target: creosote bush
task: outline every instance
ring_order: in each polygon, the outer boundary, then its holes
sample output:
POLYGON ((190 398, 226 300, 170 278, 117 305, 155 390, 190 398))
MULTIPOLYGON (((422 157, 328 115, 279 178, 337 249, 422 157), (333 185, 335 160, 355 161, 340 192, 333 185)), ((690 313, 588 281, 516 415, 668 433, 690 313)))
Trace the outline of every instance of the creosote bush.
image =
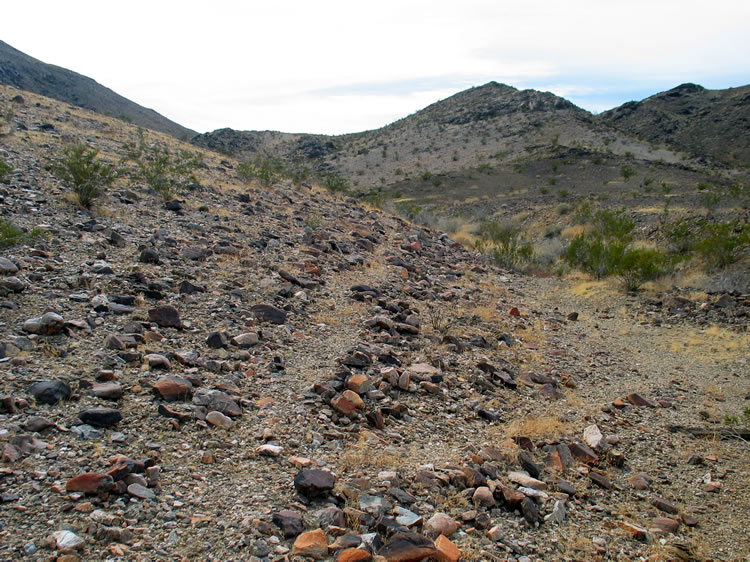
POLYGON ((534 257, 533 246, 522 238, 520 229, 517 225, 502 223, 495 221, 488 221, 481 225, 479 231, 479 239, 475 244, 475 248, 480 252, 489 254, 497 264, 508 269, 517 269, 529 263, 534 257))
POLYGON ((696 250, 705 260, 709 268, 723 268, 739 260, 742 253, 747 250, 750 243, 750 225, 735 220, 726 222, 712 223, 704 220, 701 224, 701 238, 696 244, 696 250))
POLYGON ((591 274, 598 278, 614 275, 620 277, 628 291, 635 291, 644 283, 658 278, 664 274, 671 264, 671 260, 666 252, 632 247, 634 223, 623 211, 602 210, 594 211, 589 207, 580 207, 577 212, 591 220, 592 227, 572 240, 564 257, 568 264, 591 274))
POLYGON ((146 145, 143 129, 138 128, 135 140, 124 143, 125 156, 122 160, 134 162, 137 168, 136 177, 143 181, 166 200, 172 199, 174 188, 186 188, 191 183, 196 183, 194 171, 203 165, 199 153, 194 154, 182 149, 172 154, 166 146, 146 145))
POLYGON ((22 242, 26 240, 45 235, 45 233, 42 229, 36 228, 27 233, 22 230, 6 219, 0 218, 0 248, 9 247, 22 242))
POLYGON ((51 170, 54 174, 71 187, 77 198, 78 205, 86 209, 90 209, 95 199, 99 197, 104 191, 105 187, 114 181, 115 173, 112 167, 96 159, 97 151, 83 144, 66 146, 63 150, 63 157, 59 159, 52 165, 51 170))

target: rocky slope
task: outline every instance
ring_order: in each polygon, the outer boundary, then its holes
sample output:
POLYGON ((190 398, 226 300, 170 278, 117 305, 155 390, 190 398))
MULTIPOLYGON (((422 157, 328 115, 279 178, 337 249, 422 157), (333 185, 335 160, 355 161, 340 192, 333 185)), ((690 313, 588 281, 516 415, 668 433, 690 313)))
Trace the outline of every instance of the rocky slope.
MULTIPOLYGON (((240 184, 233 174, 237 162, 206 150, 193 188, 168 203, 123 173, 91 215, 73 207, 68 190, 46 170, 66 142, 83 141, 99 149, 101 157, 118 163, 135 131, 124 123, 24 92, 25 103, 16 107, 16 118, 27 126, 3 138, 0 157, 14 168, 0 185, 0 216, 21 228, 48 232, 1 250, 0 299, 0 556, 15 559, 384 560, 741 560, 749 555, 745 514, 750 509, 749 454, 741 424, 722 424, 725 414, 740 418, 747 403, 748 295, 677 294, 625 298, 602 283, 522 277, 495 268, 440 233, 323 192, 282 183, 267 189, 240 184)), ((150 133, 146 139, 173 150, 186 147, 165 136, 150 133)), ((20 92, 3 86, 0 99, 5 104, 20 92)))
POLYGON ((151 109, 140 106, 90 78, 58 66, 47 64, 27 55, 0 40, 0 83, 46 96, 102 114, 125 119, 139 126, 166 133, 177 138, 190 138, 197 133, 170 120, 151 109))
POLYGON ((746 167, 750 166, 750 85, 722 90, 709 90, 695 84, 683 84, 665 92, 662 92, 638 102, 630 102, 601 114, 599 119, 626 133, 649 141, 674 147, 682 151, 707 160, 720 162, 726 165, 746 167))

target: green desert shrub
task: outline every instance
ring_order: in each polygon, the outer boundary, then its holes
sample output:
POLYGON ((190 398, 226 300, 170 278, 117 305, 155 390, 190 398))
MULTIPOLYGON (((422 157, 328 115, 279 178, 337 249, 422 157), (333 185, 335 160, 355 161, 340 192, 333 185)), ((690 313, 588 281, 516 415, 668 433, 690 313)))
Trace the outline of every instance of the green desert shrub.
POLYGON ((0 248, 8 247, 36 237, 43 236, 45 233, 42 229, 36 228, 27 233, 22 230, 6 219, 0 218, 0 248))
POLYGON ((115 173, 112 167, 96 159, 97 151, 84 144, 78 144, 63 147, 63 156, 54 162, 51 168, 52 172, 71 188, 76 196, 78 204, 85 209, 90 209, 97 198, 103 193, 105 188, 114 181, 115 173))
POLYGON ((2 159, 0 159, 0 182, 3 181, 5 177, 13 168, 2 159))
POLYGON ((523 239, 520 228, 516 225, 494 221, 489 221, 482 224, 479 231, 479 238, 482 242, 477 248, 489 254, 499 266, 509 269, 517 269, 531 261, 534 256, 534 250, 532 245, 523 239))
POLYGON ((739 260, 740 256, 747 250, 750 243, 750 225, 736 220, 716 223, 705 221, 701 223, 700 237, 695 246, 697 251, 705 260, 709 268, 723 268, 739 260))
POLYGON ((641 287, 644 283, 657 279, 663 275, 668 266, 669 258, 666 253, 660 250, 639 248, 629 248, 624 251, 614 265, 616 274, 622 279, 626 290, 631 291, 635 291, 641 287))
POLYGON ((591 274, 599 279, 613 275, 621 278, 626 289, 630 291, 636 290, 644 283, 655 279, 663 275, 672 261, 665 251, 632 247, 634 223, 622 210, 600 210, 594 211, 590 209, 579 209, 585 215, 590 216, 591 228, 573 238, 565 254, 565 260, 569 265, 591 274))
POLYGON ((347 193, 350 187, 348 180, 337 172, 330 172, 323 178, 323 184, 329 191, 336 192, 347 193))

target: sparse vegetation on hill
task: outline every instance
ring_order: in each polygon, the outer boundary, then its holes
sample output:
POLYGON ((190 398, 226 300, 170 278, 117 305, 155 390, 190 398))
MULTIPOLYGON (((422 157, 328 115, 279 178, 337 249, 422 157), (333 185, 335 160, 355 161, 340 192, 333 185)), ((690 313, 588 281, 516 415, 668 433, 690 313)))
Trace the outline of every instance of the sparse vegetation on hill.
POLYGON ((90 148, 84 144, 70 145, 63 148, 63 156, 54 162, 51 168, 52 172, 56 175, 72 189, 78 204, 85 209, 90 209, 96 199, 101 196, 105 188, 114 181, 115 173, 112 167, 96 158, 99 151, 90 148))

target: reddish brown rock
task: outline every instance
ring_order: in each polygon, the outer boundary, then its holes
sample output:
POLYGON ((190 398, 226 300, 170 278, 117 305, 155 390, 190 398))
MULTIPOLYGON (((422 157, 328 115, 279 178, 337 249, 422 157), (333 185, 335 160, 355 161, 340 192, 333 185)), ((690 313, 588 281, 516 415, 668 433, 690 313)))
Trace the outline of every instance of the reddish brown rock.
POLYGON ((655 531, 666 533, 675 533, 678 529, 680 525, 679 521, 671 518, 663 517, 657 517, 652 520, 652 525, 655 531))
POLYGON ((597 485, 602 488, 610 491, 613 487, 612 483, 603 475, 592 470, 589 474, 589 478, 597 485))
POLYGON ((458 523, 450 516, 444 513, 439 512, 434 514, 430 518, 424 525, 425 530, 437 535, 451 536, 458 529, 458 523))
POLYGON ((298 536, 294 543, 292 553, 293 556, 301 556, 318 560, 322 560, 328 557, 328 544, 324 532, 320 529, 303 533, 298 536))
POLYGON ((663 498, 657 496, 651 499, 651 503, 652 505, 663 512, 675 515, 679 513, 679 509, 673 504, 667 500, 663 498))
POLYGON ((342 394, 338 394, 331 399, 330 403, 331 407, 341 414, 347 416, 352 416, 357 409, 357 405, 350 400, 342 394))
POLYGON ((596 464, 599 459, 595 452, 588 447, 580 443, 575 442, 568 445, 568 446, 573 457, 581 462, 588 464, 596 464))
POLYGON ((650 533, 645 529, 637 525, 623 521, 618 521, 617 525, 632 537, 639 541, 646 542, 650 541, 650 533))
POLYGON ((102 492, 109 492, 113 487, 114 482, 112 477, 106 474, 93 473, 89 472, 77 476, 69 480, 66 484, 66 490, 69 492, 79 492, 89 494, 96 494, 102 492))
POLYGON ((185 400, 189 399, 192 394, 193 384, 183 377, 175 376, 167 376, 160 379, 153 383, 152 387, 157 396, 168 402, 185 400))
POLYGON ((650 480, 645 473, 640 472, 633 475, 627 480, 631 487, 637 490, 644 490, 648 489, 650 484, 650 480))
POLYGON ((102 399, 115 400, 119 400, 123 394, 123 388, 121 384, 116 382, 105 382, 101 383, 96 383, 92 385, 91 390, 92 394, 102 399))
POLYGON ((335 557, 336 562, 369 562, 373 560, 373 556, 366 551, 358 548, 348 548, 348 549, 341 551, 336 558, 335 557))
POLYGON ((443 535, 441 535, 436 539, 435 546, 437 552, 434 557, 439 562, 458 562, 461 556, 461 552, 456 545, 443 535))
POLYGON ((272 518, 273 523, 279 527, 285 537, 295 537, 303 532, 304 528, 301 514, 297 512, 289 510, 283 510, 274 514, 272 518))
POLYGON ((167 357, 161 354, 152 353, 145 356, 145 359, 151 369, 156 369, 171 370, 171 364, 167 357))
POLYGON ((625 399, 632 404, 637 406, 641 406, 654 408, 657 406, 655 403, 639 394, 640 393, 632 393, 627 395, 625 399))
POLYGON ((316 469, 303 469, 297 475, 294 480, 295 489, 303 495, 309 498, 314 498, 324 496, 334 488, 336 478, 332 473, 324 470, 316 469))
POLYGON ((683 513, 681 516, 682 521, 686 526, 690 527, 694 527, 698 525, 699 523, 698 519, 692 515, 691 514, 683 513))
POLYGON ((368 376, 363 374, 355 374, 350 377, 347 382, 347 387, 352 391, 358 394, 364 394, 369 391, 372 387, 370 380, 368 376))
POLYGON ((495 506, 495 501, 492 493, 488 487, 484 486, 479 486, 475 491, 472 498, 474 503, 488 508, 491 508, 495 506))
POLYGON ((506 505, 510 509, 514 509, 518 508, 523 500, 526 496, 523 493, 505 486, 500 486, 499 490, 506 505))

